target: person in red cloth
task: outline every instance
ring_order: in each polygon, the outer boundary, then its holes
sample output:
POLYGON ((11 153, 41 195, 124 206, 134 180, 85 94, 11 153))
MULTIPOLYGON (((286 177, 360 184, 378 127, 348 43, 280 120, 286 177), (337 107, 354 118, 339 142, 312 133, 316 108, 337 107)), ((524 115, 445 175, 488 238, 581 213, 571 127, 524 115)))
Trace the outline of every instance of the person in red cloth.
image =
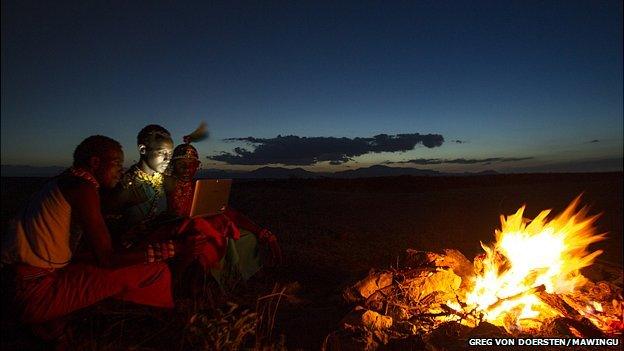
MULTIPOLYGON (((205 233, 212 238, 211 232, 217 234, 212 240, 218 241, 218 245, 210 245, 209 249, 218 248, 219 252, 208 252, 204 255, 198 255, 200 262, 205 269, 209 269, 213 276, 223 288, 230 289, 240 278, 247 280, 261 268, 262 262, 257 243, 266 244, 270 250, 269 258, 273 264, 281 264, 281 252, 276 236, 267 229, 261 227, 246 216, 231 207, 227 207, 223 214, 195 220, 193 223, 196 231, 205 233)), ((164 182, 168 211, 175 216, 187 216, 190 212, 194 191, 194 178, 199 167, 200 163, 197 150, 190 143, 198 133, 196 131, 190 135, 184 137, 185 143, 178 146, 174 149, 167 176, 164 182)))
POLYGON ((15 304, 22 321, 32 326, 36 334, 45 339, 52 340, 62 335, 65 317, 76 310, 89 306, 109 297, 155 307, 172 308, 171 274, 165 261, 175 256, 193 256, 206 244, 200 236, 188 234, 180 241, 167 241, 150 243, 143 247, 130 250, 114 250, 100 208, 99 188, 112 188, 120 181, 124 156, 121 146, 116 140, 98 135, 86 138, 75 149, 73 166, 45 184, 41 190, 32 197, 24 209, 11 225, 11 229, 3 239, 2 252, 2 263, 15 270, 15 304), (85 245, 89 247, 84 258, 78 257, 79 247, 85 245))
MULTIPOLYGON (((141 159, 127 171, 114 189, 102 192, 103 206, 106 212, 107 224, 112 235, 114 244, 121 248, 141 248, 154 241, 185 240, 183 233, 190 231, 201 235, 210 245, 205 245, 198 256, 198 260, 206 267, 212 267, 218 264, 225 252, 228 237, 239 237, 238 229, 225 217, 212 218, 211 220, 185 218, 181 216, 171 215, 167 210, 167 198, 164 188, 164 173, 172 157, 173 143, 170 132, 161 125, 151 124, 141 129, 137 136, 137 146, 141 159)), ((177 258, 171 267, 176 277, 183 271, 193 258, 187 256, 188 260, 177 258)), ((193 133, 202 137, 206 136, 205 125, 193 133)))

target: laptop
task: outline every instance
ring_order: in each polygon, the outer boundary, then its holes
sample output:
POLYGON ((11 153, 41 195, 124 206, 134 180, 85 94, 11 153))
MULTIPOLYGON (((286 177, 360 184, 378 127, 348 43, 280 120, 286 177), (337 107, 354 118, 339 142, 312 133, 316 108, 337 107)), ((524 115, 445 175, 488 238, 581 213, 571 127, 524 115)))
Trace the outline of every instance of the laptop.
POLYGON ((203 217, 216 215, 224 212, 228 204, 232 180, 233 179, 197 179, 195 185, 194 194, 189 216, 192 218, 203 217))

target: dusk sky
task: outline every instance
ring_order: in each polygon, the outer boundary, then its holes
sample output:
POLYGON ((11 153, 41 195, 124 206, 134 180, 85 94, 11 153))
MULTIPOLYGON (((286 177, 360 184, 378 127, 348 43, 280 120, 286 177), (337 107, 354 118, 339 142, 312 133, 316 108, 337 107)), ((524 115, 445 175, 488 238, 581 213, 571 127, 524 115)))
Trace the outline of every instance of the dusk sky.
POLYGON ((103 134, 119 140, 124 146, 127 166, 138 159, 135 135, 146 124, 159 123, 171 131, 177 144, 203 120, 209 125, 210 139, 197 144, 204 168, 251 169, 268 165, 335 171, 379 164, 446 171, 478 171, 491 169, 503 172, 580 170, 603 171, 622 170, 623 138, 622 1, 498 1, 330 2, 308 1, 270 2, 153 2, 114 1, 106 2, 2 1, 2 72, 1 143, 2 165, 69 166, 73 148, 88 135, 103 134))

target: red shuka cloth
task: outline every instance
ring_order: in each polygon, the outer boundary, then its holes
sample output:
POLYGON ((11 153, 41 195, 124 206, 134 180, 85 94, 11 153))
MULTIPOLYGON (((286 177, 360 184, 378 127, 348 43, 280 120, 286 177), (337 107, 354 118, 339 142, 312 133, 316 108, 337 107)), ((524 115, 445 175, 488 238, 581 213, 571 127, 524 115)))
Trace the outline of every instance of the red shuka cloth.
POLYGON ((232 221, 226 215, 221 214, 202 218, 187 219, 178 229, 179 235, 186 235, 199 234, 203 236, 207 239, 207 244, 203 246, 197 254, 197 258, 199 262, 205 269, 217 267, 219 263, 224 256, 226 252, 229 237, 237 241, 240 237, 240 231, 232 221))
POLYGON ((152 264, 139 264, 121 268, 107 269, 85 264, 70 264, 63 268, 51 272, 44 269, 25 265, 17 265, 16 270, 16 300, 21 316, 22 321, 26 323, 41 323, 65 316, 75 311, 110 297, 145 305, 157 307, 170 308, 174 307, 171 288, 171 274, 166 263, 154 263, 152 264))

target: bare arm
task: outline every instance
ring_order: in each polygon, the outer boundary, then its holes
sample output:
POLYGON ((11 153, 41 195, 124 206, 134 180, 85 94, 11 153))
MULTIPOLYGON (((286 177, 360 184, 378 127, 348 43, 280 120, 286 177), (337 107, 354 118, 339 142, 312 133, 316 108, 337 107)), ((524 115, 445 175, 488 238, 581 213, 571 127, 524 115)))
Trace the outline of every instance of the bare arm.
POLYGON ((259 234, 262 228, 245 215, 230 207, 226 207, 224 214, 232 221, 241 228, 249 231, 257 235, 259 234))
POLYGON ((275 236, 269 231, 260 227, 260 226, 243 214, 228 206, 224 214, 232 221, 241 228, 249 231, 258 237, 259 241, 262 242, 268 243, 271 252, 271 256, 270 260, 273 261, 268 265, 280 265, 282 262, 282 256, 281 249, 278 244, 275 236))
POLYGON ((130 265, 145 262, 145 251, 134 250, 114 251, 112 245, 111 238, 101 212, 99 195, 94 186, 84 181, 75 179, 68 179, 61 184, 61 189, 64 195, 71 206, 73 214, 83 229, 86 237, 90 244, 99 265, 103 267, 117 267, 130 265))

